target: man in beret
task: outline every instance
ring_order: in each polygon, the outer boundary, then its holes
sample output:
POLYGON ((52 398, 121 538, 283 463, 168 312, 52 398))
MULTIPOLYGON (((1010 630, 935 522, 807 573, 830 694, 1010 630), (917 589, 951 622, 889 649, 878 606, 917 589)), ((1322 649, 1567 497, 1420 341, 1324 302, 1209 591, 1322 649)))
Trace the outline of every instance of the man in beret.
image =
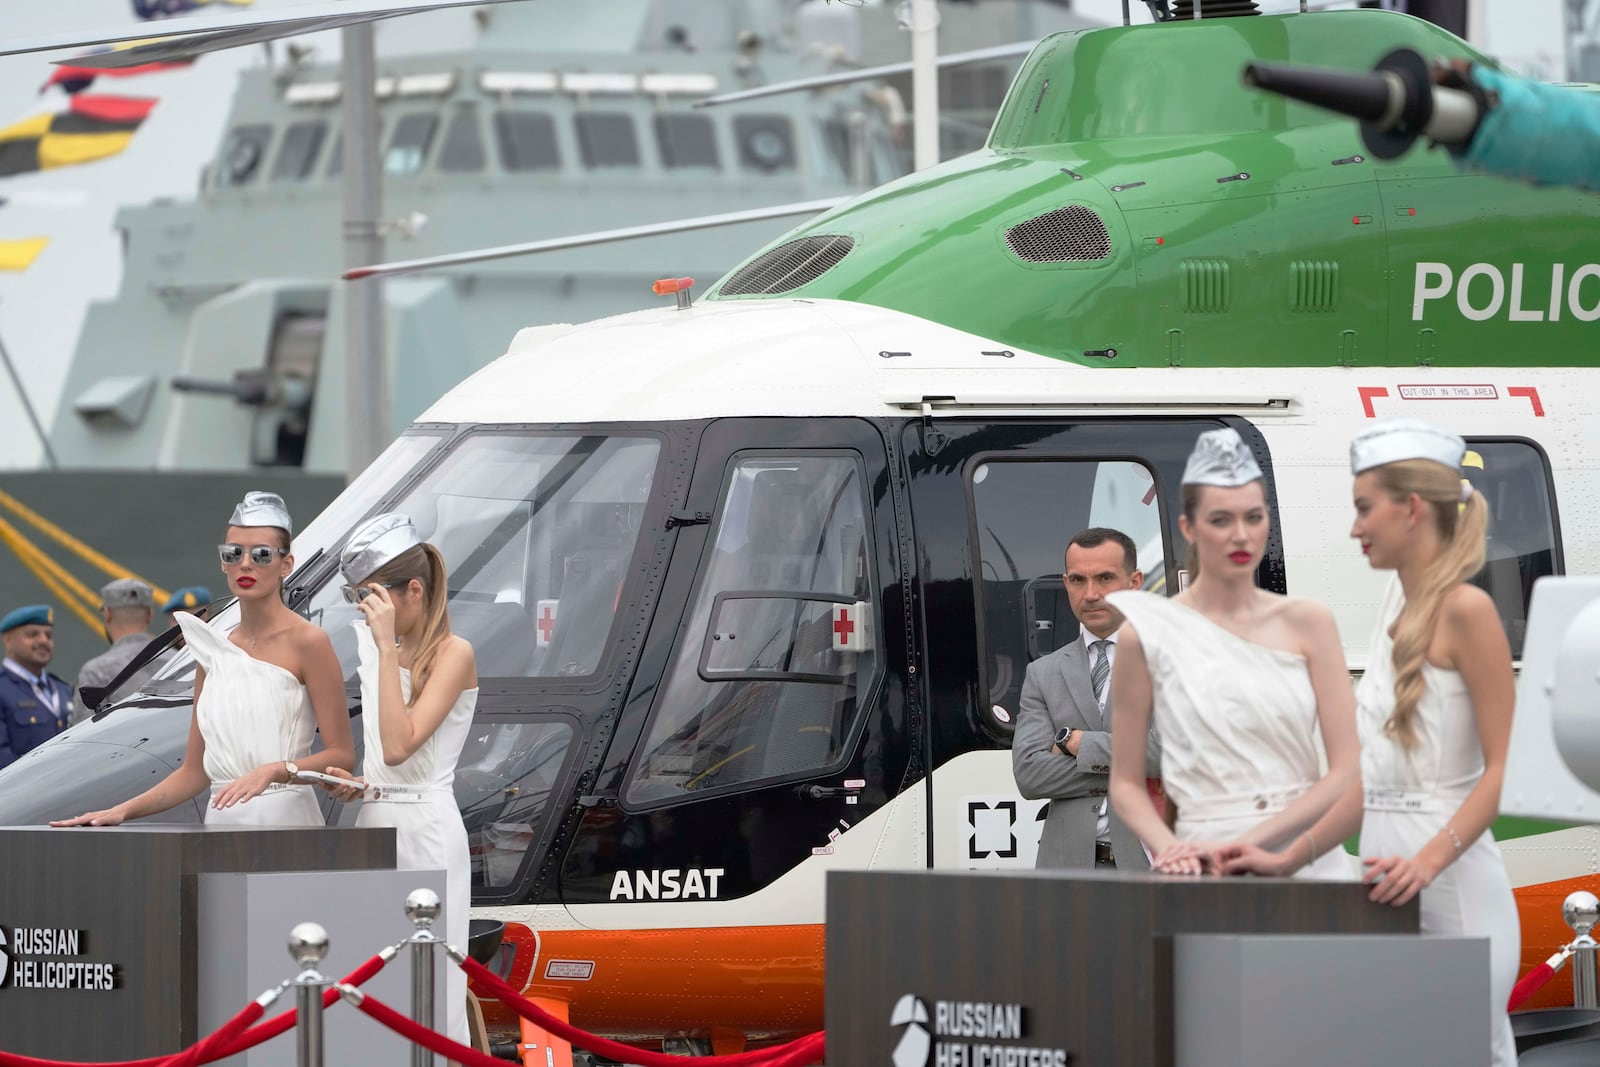
POLYGON ((0 665, 0 768, 67 728, 73 711, 72 693, 66 682, 46 670, 53 655, 53 612, 47 605, 34 605, 17 609, 0 618, 0 639, 5 655, 0 665))
POLYGON ((211 603, 211 593, 206 586, 190 586, 175 590, 162 606, 162 611, 166 614, 168 627, 177 625, 176 615, 181 612, 193 613, 203 617, 205 608, 211 603))
MULTIPOLYGON (((77 684, 79 695, 85 686, 100 687, 108 686, 153 637, 148 631, 153 618, 154 602, 153 589, 147 584, 134 578, 122 578, 109 583, 101 588, 101 615, 111 647, 105 652, 91 659, 81 668, 77 684)), ((96 710, 80 699, 73 716, 74 723, 90 716, 96 710)))

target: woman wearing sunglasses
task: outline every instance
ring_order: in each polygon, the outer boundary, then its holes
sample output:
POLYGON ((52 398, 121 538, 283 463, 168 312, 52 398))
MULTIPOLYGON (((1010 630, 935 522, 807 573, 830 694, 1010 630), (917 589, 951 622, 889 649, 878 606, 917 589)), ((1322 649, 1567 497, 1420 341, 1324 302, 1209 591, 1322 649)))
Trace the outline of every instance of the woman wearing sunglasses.
POLYGON ((195 710, 183 763, 153 788, 115 807, 52 823, 57 826, 110 825, 168 810, 210 789, 205 818, 207 824, 262 826, 322 826, 324 822, 312 787, 295 782, 300 770, 328 771, 353 766, 354 750, 340 667, 327 634, 285 606, 281 586, 294 567, 289 545, 293 523, 281 498, 272 493, 250 492, 234 510, 219 555, 223 573, 240 606, 239 624, 227 635, 188 613, 177 621, 197 661, 194 691, 195 710), (312 755, 312 741, 320 729, 325 748, 312 755))
MULTIPOLYGON (((346 600, 356 604, 364 617, 354 623, 359 646, 364 740, 364 776, 331 790, 340 800, 363 799, 356 825, 396 827, 398 869, 444 869, 448 875, 444 937, 456 946, 466 946, 470 897, 470 862, 466 832, 452 788, 456 766, 470 730, 478 694, 475 658, 471 643, 451 632, 447 608, 446 570, 439 550, 421 539, 409 517, 390 512, 375 517, 353 534, 340 559, 346 600)), ((449 968, 447 1034, 464 1043, 467 1035, 465 975, 458 968, 449 968)), ((333 769, 333 776, 351 778, 343 769, 333 769)))

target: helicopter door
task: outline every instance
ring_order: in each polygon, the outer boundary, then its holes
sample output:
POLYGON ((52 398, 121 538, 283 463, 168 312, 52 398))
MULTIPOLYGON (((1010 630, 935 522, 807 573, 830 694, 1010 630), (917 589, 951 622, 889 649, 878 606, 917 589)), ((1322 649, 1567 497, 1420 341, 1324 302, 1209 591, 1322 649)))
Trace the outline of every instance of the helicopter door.
MULTIPOLYGON (((706 427, 675 546, 639 673, 588 817, 567 855, 560 891, 569 907, 601 902, 706 901, 771 894, 770 923, 795 923, 820 902, 821 870, 831 866, 923 865, 917 833, 886 834, 914 745, 903 709, 906 638, 900 602, 894 519, 884 445, 876 429, 864 420, 723 420, 706 427), (816 896, 799 908, 786 896, 798 884, 812 885, 816 896), (659 680, 647 675, 653 655, 659 680)), ((642 914, 616 922, 647 922, 642 914)))

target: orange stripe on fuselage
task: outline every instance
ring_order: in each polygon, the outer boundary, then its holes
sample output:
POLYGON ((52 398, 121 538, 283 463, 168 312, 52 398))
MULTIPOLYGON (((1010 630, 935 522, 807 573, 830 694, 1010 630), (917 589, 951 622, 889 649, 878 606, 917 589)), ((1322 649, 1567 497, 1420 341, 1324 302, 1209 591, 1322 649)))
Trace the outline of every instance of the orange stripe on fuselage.
MULTIPOLYGON (((527 925, 513 922, 506 925, 504 940, 517 946, 509 983, 527 996, 567 1001, 572 1024, 584 1029, 626 1041, 690 1032, 734 1031, 758 1040, 794 1038, 823 1028, 824 928, 821 924, 633 931, 545 930, 536 935, 527 925), (595 966, 588 981, 546 979, 546 969, 551 960, 588 961, 595 966)), ((484 1003, 486 1017, 503 1024, 508 1017, 484 1003)))
MULTIPOLYGON (((1514 889, 1518 910, 1522 936, 1519 978, 1546 960, 1561 946, 1572 940, 1573 932, 1562 917, 1562 904, 1566 896, 1581 889, 1600 895, 1600 875, 1586 875, 1568 879, 1525 886, 1514 889)), ((1574 1004, 1570 964, 1521 1005, 1525 1009, 1569 1006, 1574 1004)))

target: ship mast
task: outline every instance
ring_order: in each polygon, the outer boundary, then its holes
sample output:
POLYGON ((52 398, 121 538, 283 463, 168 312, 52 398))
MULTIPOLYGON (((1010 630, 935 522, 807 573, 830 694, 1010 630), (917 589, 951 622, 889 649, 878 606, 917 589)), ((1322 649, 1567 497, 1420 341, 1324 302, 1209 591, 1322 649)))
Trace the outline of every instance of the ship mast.
MULTIPOLYGON (((342 29, 343 223, 344 260, 347 268, 383 261, 385 244, 380 223, 382 207, 382 169, 379 157, 374 26, 369 21, 342 29)), ((374 460, 393 437, 390 385, 384 333, 383 280, 377 276, 349 282, 344 293, 347 478, 352 480, 374 460)))

